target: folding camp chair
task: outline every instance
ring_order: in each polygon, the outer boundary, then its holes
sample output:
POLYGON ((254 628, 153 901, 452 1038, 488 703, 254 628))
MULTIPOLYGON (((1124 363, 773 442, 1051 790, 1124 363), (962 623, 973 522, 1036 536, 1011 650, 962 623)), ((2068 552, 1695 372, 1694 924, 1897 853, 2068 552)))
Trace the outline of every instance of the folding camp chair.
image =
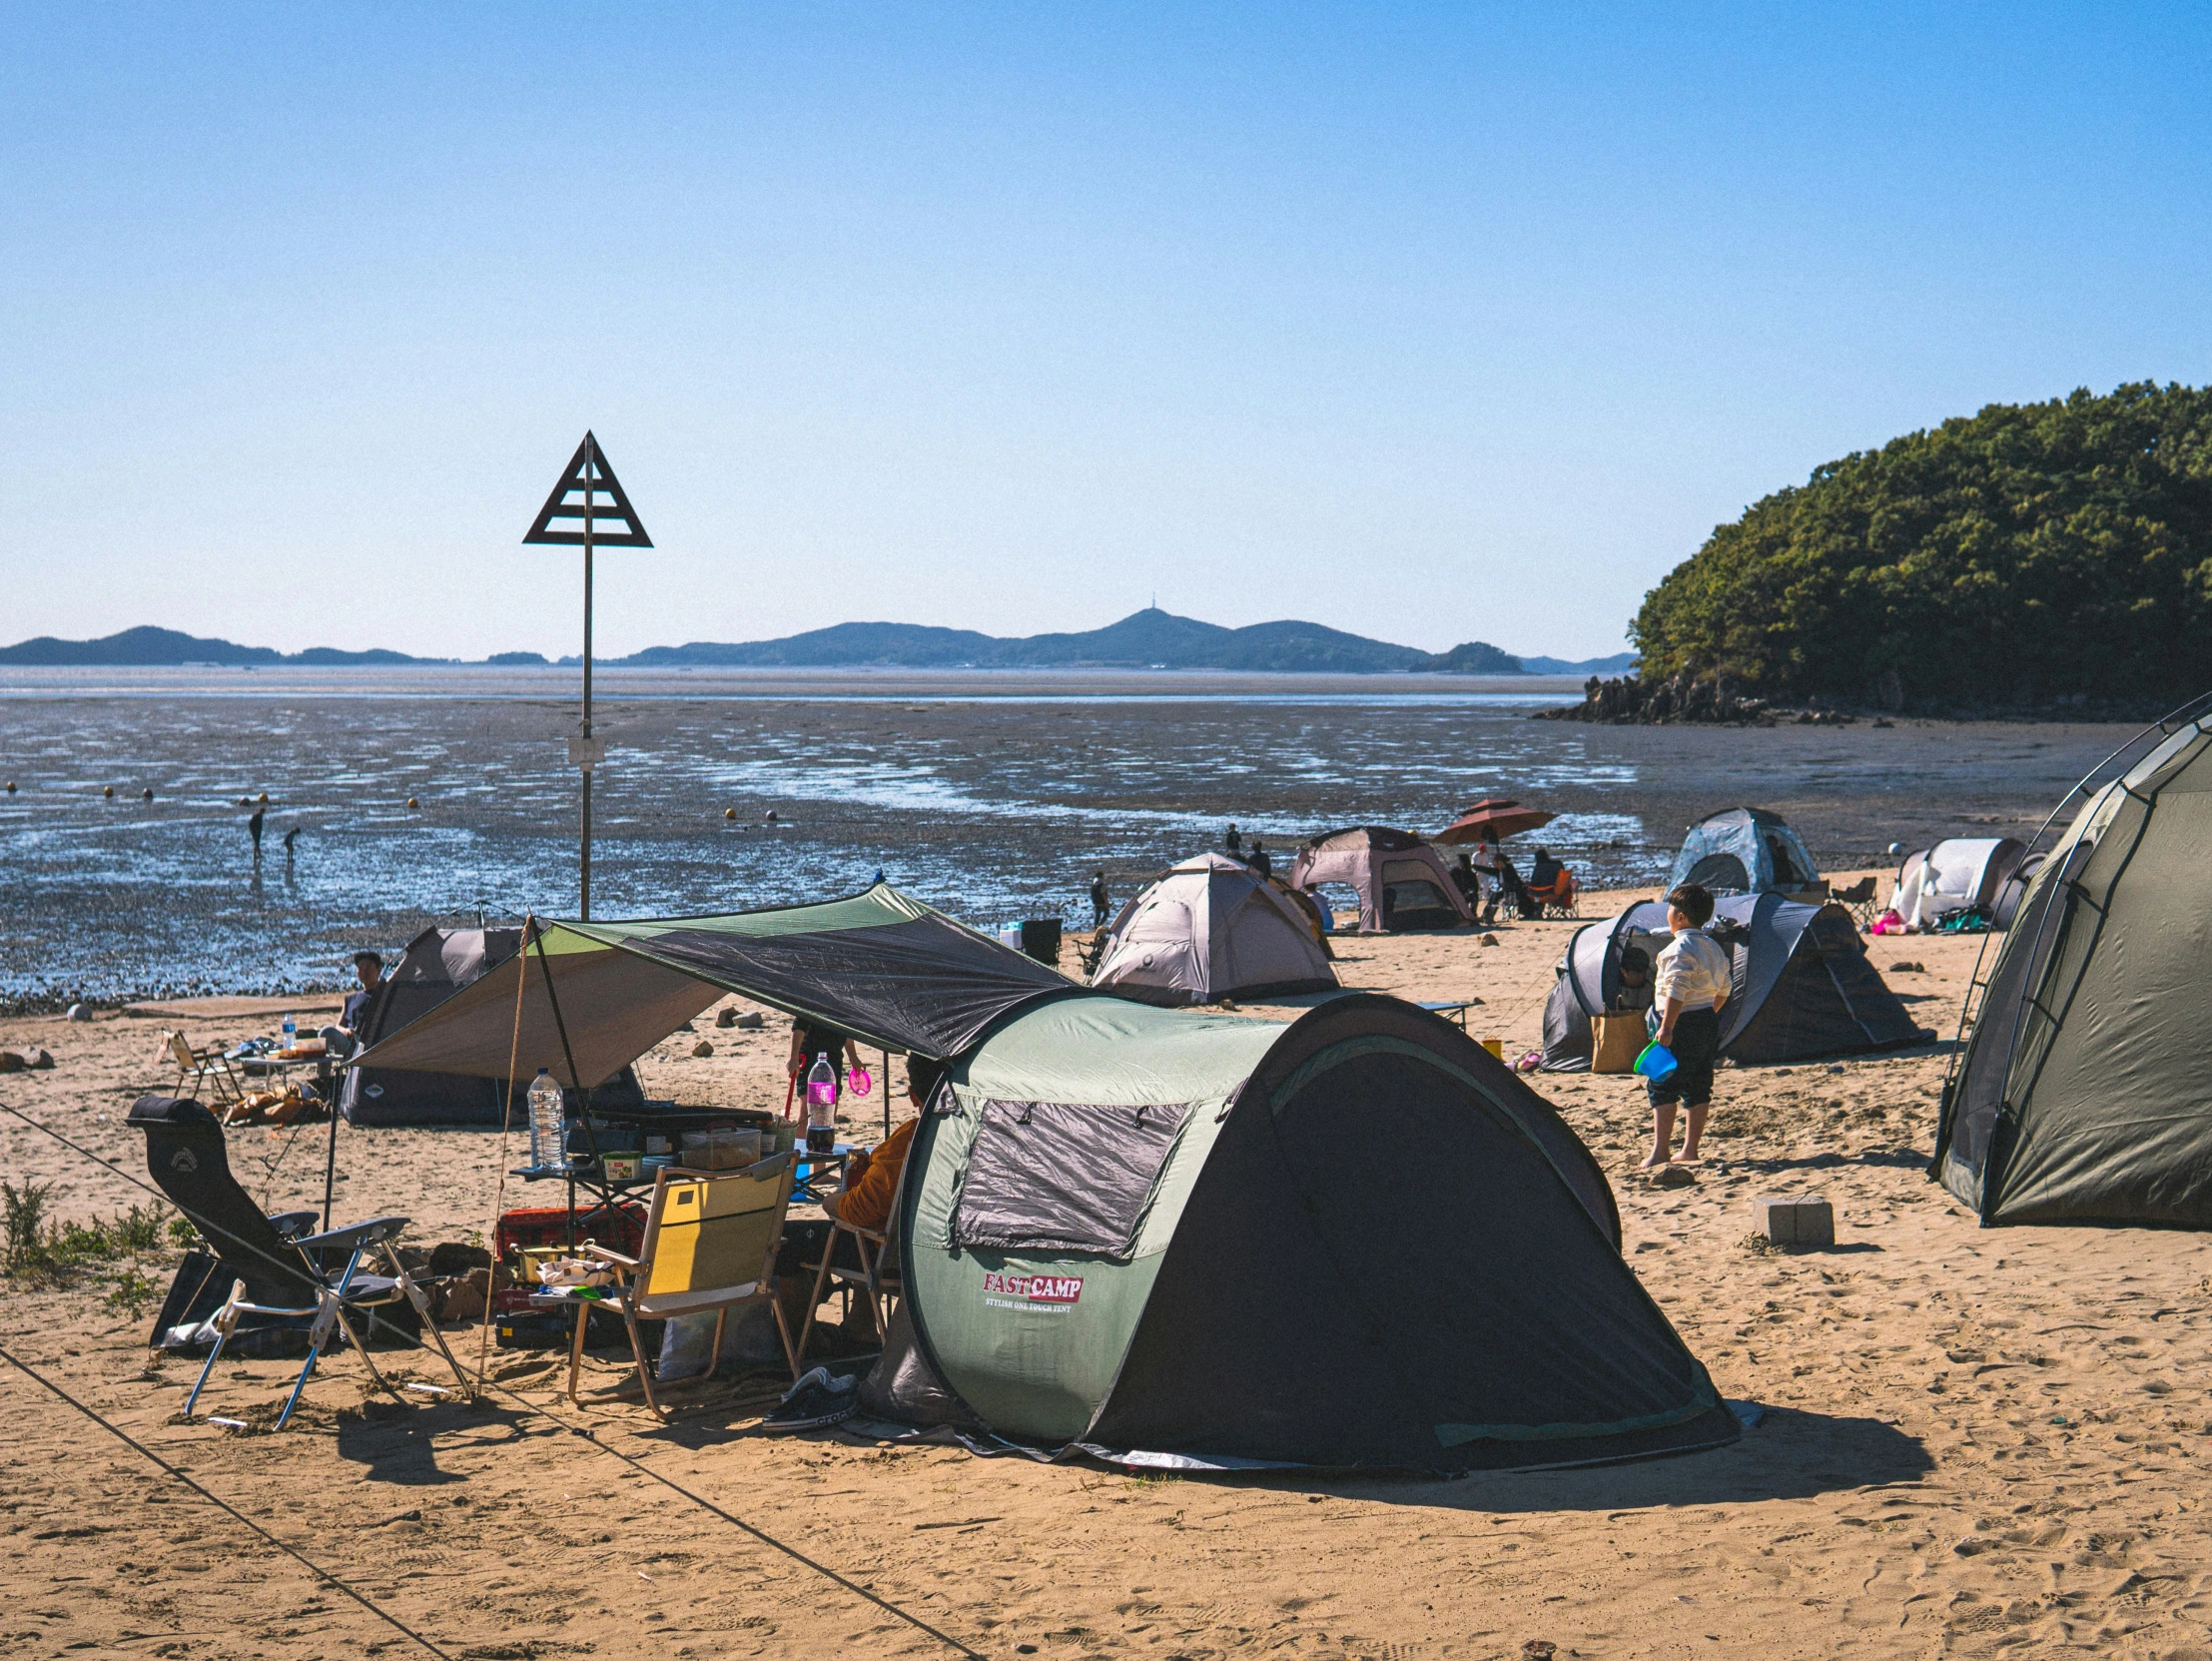
POLYGON ((171 1032, 166 1037, 166 1048, 180 1073, 173 1093, 196 1100, 204 1083, 211 1086, 217 1103, 234 1103, 244 1100, 245 1091, 239 1075, 218 1046, 194 1050, 182 1032, 171 1032), (184 1089, 189 1080, 192 1089, 184 1089))
POLYGON ((901 1169, 884 1231, 871 1230, 834 1219, 819 1264, 802 1264, 802 1268, 815 1270, 813 1293, 796 1347, 797 1355, 804 1357, 819 1310, 832 1284, 848 1288, 865 1298, 879 1334, 888 1331, 889 1299, 904 1295, 895 1236, 906 1180, 915 1163, 911 1156, 901 1169), (838 1236, 852 1235, 861 1266, 857 1268, 836 1263, 838 1236))
POLYGON ((717 1369, 728 1310, 761 1301, 772 1306, 787 1361, 796 1377, 797 1365, 789 1333, 773 1294, 774 1269, 795 1175, 796 1155, 786 1153, 734 1173, 718 1174, 668 1170, 658 1177, 639 1254, 633 1257, 587 1242, 578 1255, 613 1269, 615 1284, 602 1296, 586 1299, 567 1289, 539 1294, 545 1300, 573 1300, 576 1310, 568 1380, 569 1397, 580 1405, 579 1376, 590 1308, 612 1304, 623 1315, 646 1404, 659 1418, 669 1416, 656 1399, 637 1321, 713 1311, 717 1317, 706 1377, 717 1369))
MULTIPOLYGON (((384 1217, 323 1234, 297 1233, 299 1213, 274 1219, 264 1214, 230 1173, 223 1127, 207 1107, 195 1100, 146 1096, 133 1105, 127 1121, 147 1135, 150 1175, 203 1238, 234 1279, 231 1294, 205 1325, 216 1342, 184 1408, 187 1417, 244 1314, 311 1320, 309 1353, 275 1426, 281 1429, 290 1418, 321 1354, 341 1328, 380 1386, 390 1388, 369 1355, 352 1317, 360 1313, 375 1324, 374 1308, 405 1302, 438 1346, 465 1396, 469 1385, 429 1315, 427 1296, 410 1275, 393 1245, 409 1220, 384 1217), (372 1250, 381 1255, 389 1274, 362 1273, 363 1258, 372 1250), (344 1266, 334 1273, 321 1264, 343 1253, 344 1266)), ((387 1330, 405 1330, 386 1320, 387 1330)))
POLYGON ((1831 890, 1828 896, 1830 902, 1845 906, 1862 932, 1869 932, 1880 910, 1875 903, 1876 877, 1867 876, 1843 888, 1831 890))
POLYGON ((1533 904, 1533 911, 1524 906, 1523 915, 1540 918, 1547 914, 1564 917, 1579 916, 1579 888, 1571 872, 1562 867, 1554 883, 1542 888, 1524 884, 1527 901, 1533 904))

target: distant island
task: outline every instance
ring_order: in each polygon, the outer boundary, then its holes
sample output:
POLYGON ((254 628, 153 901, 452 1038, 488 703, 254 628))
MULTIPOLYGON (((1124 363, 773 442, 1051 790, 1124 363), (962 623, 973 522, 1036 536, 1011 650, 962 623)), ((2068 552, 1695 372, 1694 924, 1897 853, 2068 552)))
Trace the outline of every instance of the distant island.
MULTIPOLYGON (((1633 652, 1580 661, 1518 656, 1483 642, 1467 642, 1438 655, 1301 621, 1268 622, 1234 629, 1182 617, 1151 606, 1099 630, 1001 638, 975 631, 896 623, 851 622, 769 641, 658 646, 601 662, 608 667, 1056 667, 1206 669, 1288 673, 1434 673, 1484 675, 1620 673, 1636 661, 1633 652)), ((70 641, 44 636, 0 648, 0 664, 64 667, 456 665, 460 660, 413 657, 389 650, 317 647, 291 654, 144 625, 96 640, 70 641)), ((551 666, 541 653, 501 652, 481 661, 487 667, 551 666)))
POLYGON ((1665 681, 1726 681, 1734 696, 1828 698, 1914 711, 2126 699, 2168 707, 2212 682, 2205 627, 2212 622, 2212 390, 2142 383, 2025 406, 1998 405, 1817 467, 1807 481, 1761 498, 1649 592, 1630 630, 1641 651, 1643 688, 1665 681))

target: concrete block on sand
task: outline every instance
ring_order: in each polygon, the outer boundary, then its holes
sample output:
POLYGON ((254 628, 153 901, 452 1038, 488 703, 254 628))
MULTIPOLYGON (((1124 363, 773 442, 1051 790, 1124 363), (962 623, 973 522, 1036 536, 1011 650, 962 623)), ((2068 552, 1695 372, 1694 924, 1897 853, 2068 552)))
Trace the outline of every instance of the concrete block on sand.
POLYGON ((1776 1246, 1829 1246, 1835 1245, 1834 1211, 1826 1199, 1812 1195, 1797 1196, 1756 1198, 1752 1201, 1756 1230, 1776 1246))

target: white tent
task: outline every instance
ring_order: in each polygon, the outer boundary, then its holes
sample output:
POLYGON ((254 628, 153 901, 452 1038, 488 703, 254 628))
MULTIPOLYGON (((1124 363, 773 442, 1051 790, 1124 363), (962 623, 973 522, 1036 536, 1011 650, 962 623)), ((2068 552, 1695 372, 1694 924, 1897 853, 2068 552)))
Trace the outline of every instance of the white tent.
POLYGON ((1899 870, 1890 907, 1911 931, 1932 929, 1946 916, 1975 907, 1994 913, 1999 891, 2025 855, 2025 846, 2011 837, 2000 838, 1946 839, 1906 858, 1899 870))
POLYGON ((1290 892, 1238 862, 1209 852, 1172 867, 1127 904, 1109 927, 1107 945, 1091 982, 1095 988, 1143 1003, 1172 1006, 1337 988, 1329 951, 1313 919, 1290 892))

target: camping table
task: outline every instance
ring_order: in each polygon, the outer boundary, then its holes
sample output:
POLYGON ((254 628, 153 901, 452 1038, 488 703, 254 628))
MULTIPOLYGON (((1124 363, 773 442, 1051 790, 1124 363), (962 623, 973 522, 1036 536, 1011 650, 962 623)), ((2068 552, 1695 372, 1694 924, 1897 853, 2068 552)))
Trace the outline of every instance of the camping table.
POLYGON ((1420 1001, 1418 1007, 1449 1019, 1455 1018, 1463 1032, 1467 1032, 1467 1013, 1476 1001, 1471 999, 1464 1001, 1420 1001))
POLYGON ((321 1056, 289 1059, 281 1059, 273 1055, 241 1058, 233 1064, 244 1076, 280 1080, 291 1074, 313 1069, 318 1085, 328 1085, 332 1078, 332 1059, 327 1053, 321 1056))
MULTIPOLYGON (((508 1174, 524 1182, 561 1181, 566 1183, 566 1208, 569 1214, 568 1245, 574 1246, 574 1223, 577 1213, 576 1197, 579 1185, 599 1195, 602 1206, 612 1208, 618 1200, 653 1188, 660 1174, 658 1170, 629 1181, 608 1181, 596 1159, 585 1159, 560 1167, 513 1167, 508 1174)), ((792 1198, 818 1204, 835 1189, 832 1180, 841 1173, 857 1149, 853 1145, 840 1143, 828 1154, 814 1156, 801 1147, 795 1150, 799 1160, 794 1175, 792 1198)), ((684 1175, 727 1175, 726 1171, 698 1173, 684 1169, 684 1175)))

